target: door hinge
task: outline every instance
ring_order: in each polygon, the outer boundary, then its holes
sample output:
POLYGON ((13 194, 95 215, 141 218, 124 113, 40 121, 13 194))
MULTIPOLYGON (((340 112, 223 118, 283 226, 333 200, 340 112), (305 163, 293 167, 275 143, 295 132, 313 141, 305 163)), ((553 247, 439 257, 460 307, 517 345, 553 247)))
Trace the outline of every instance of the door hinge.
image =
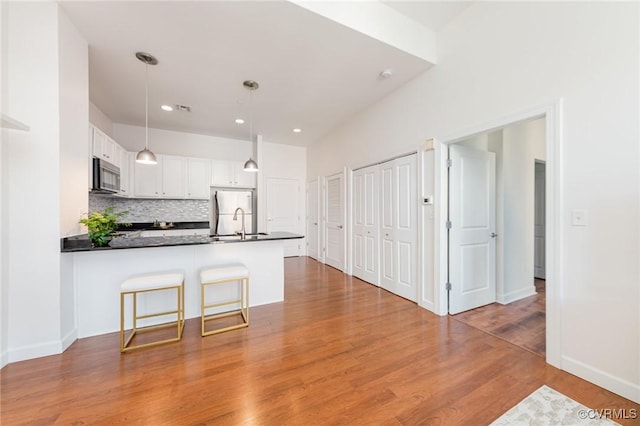
POLYGON ((452 289, 452 286, 450 282, 447 282, 446 285, 446 290, 449 291, 452 289))
POLYGON ((446 228, 448 229, 451 229, 452 227, 452 222, 449 220, 447 220, 445 226, 446 224, 446 228))
POLYGON ((452 159, 447 159, 446 162, 447 169, 448 168, 452 167, 452 159))

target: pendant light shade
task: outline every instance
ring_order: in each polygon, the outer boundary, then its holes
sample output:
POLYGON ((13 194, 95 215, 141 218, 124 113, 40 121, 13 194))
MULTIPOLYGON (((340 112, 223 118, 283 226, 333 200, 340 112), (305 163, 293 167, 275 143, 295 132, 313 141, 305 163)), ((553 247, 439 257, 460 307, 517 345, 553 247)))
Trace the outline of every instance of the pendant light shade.
POLYGON ((137 153, 136 158, 136 162, 144 164, 157 164, 157 159, 154 153, 146 148, 137 153))
POLYGON ((259 171, 257 163, 251 158, 245 162, 244 167, 244 171, 251 172, 255 172, 259 171))
POLYGON ((149 149, 148 124, 148 82, 148 65, 156 65, 158 62, 156 58, 147 53, 141 52, 137 52, 135 57, 145 64, 145 148, 137 153, 136 158, 137 163, 154 165, 157 164, 157 159, 154 153, 149 149))
MULTIPOLYGON (((243 86, 249 90, 250 95, 249 110, 250 132, 250 141, 253 149, 253 123, 252 116, 253 118, 252 107, 252 92, 258 89, 260 85, 255 81, 251 80, 247 80, 243 82, 243 86)), ((258 172, 259 170, 257 163, 251 157, 244 163, 244 171, 249 172, 258 172)))

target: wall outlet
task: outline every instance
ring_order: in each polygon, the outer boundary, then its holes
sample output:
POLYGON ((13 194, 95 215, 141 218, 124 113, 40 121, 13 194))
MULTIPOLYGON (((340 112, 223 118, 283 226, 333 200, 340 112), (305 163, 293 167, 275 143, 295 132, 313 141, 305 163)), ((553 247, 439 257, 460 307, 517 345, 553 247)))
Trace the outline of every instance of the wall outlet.
POLYGON ((587 214, 586 210, 580 209, 576 209, 572 210, 572 225, 575 226, 587 226, 587 214))

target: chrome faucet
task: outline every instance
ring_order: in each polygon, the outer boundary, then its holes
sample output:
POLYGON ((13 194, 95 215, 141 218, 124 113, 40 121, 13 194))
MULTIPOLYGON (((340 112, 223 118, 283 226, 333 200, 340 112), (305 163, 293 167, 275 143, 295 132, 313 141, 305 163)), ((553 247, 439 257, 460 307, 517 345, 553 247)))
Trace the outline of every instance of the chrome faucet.
POLYGON ((240 232, 241 238, 243 241, 246 237, 245 230, 245 214, 244 210, 240 207, 239 207, 235 210, 233 218, 234 221, 238 220, 237 219, 238 211, 240 211, 242 215, 242 227, 240 232))

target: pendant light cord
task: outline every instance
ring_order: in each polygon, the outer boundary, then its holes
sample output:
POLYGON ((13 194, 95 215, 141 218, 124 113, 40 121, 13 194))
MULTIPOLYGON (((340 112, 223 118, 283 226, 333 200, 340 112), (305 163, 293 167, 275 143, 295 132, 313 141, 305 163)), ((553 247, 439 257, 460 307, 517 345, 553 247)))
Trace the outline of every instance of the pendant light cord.
POLYGON ((148 63, 145 63, 145 83, 146 88, 145 95, 145 149, 149 150, 148 141, 148 85, 148 63))
POLYGON ((251 90, 249 91, 250 95, 250 108, 249 106, 250 112, 249 110, 250 118, 250 141, 252 145, 252 149, 253 147, 253 113, 252 100, 252 96, 253 90, 251 90))

